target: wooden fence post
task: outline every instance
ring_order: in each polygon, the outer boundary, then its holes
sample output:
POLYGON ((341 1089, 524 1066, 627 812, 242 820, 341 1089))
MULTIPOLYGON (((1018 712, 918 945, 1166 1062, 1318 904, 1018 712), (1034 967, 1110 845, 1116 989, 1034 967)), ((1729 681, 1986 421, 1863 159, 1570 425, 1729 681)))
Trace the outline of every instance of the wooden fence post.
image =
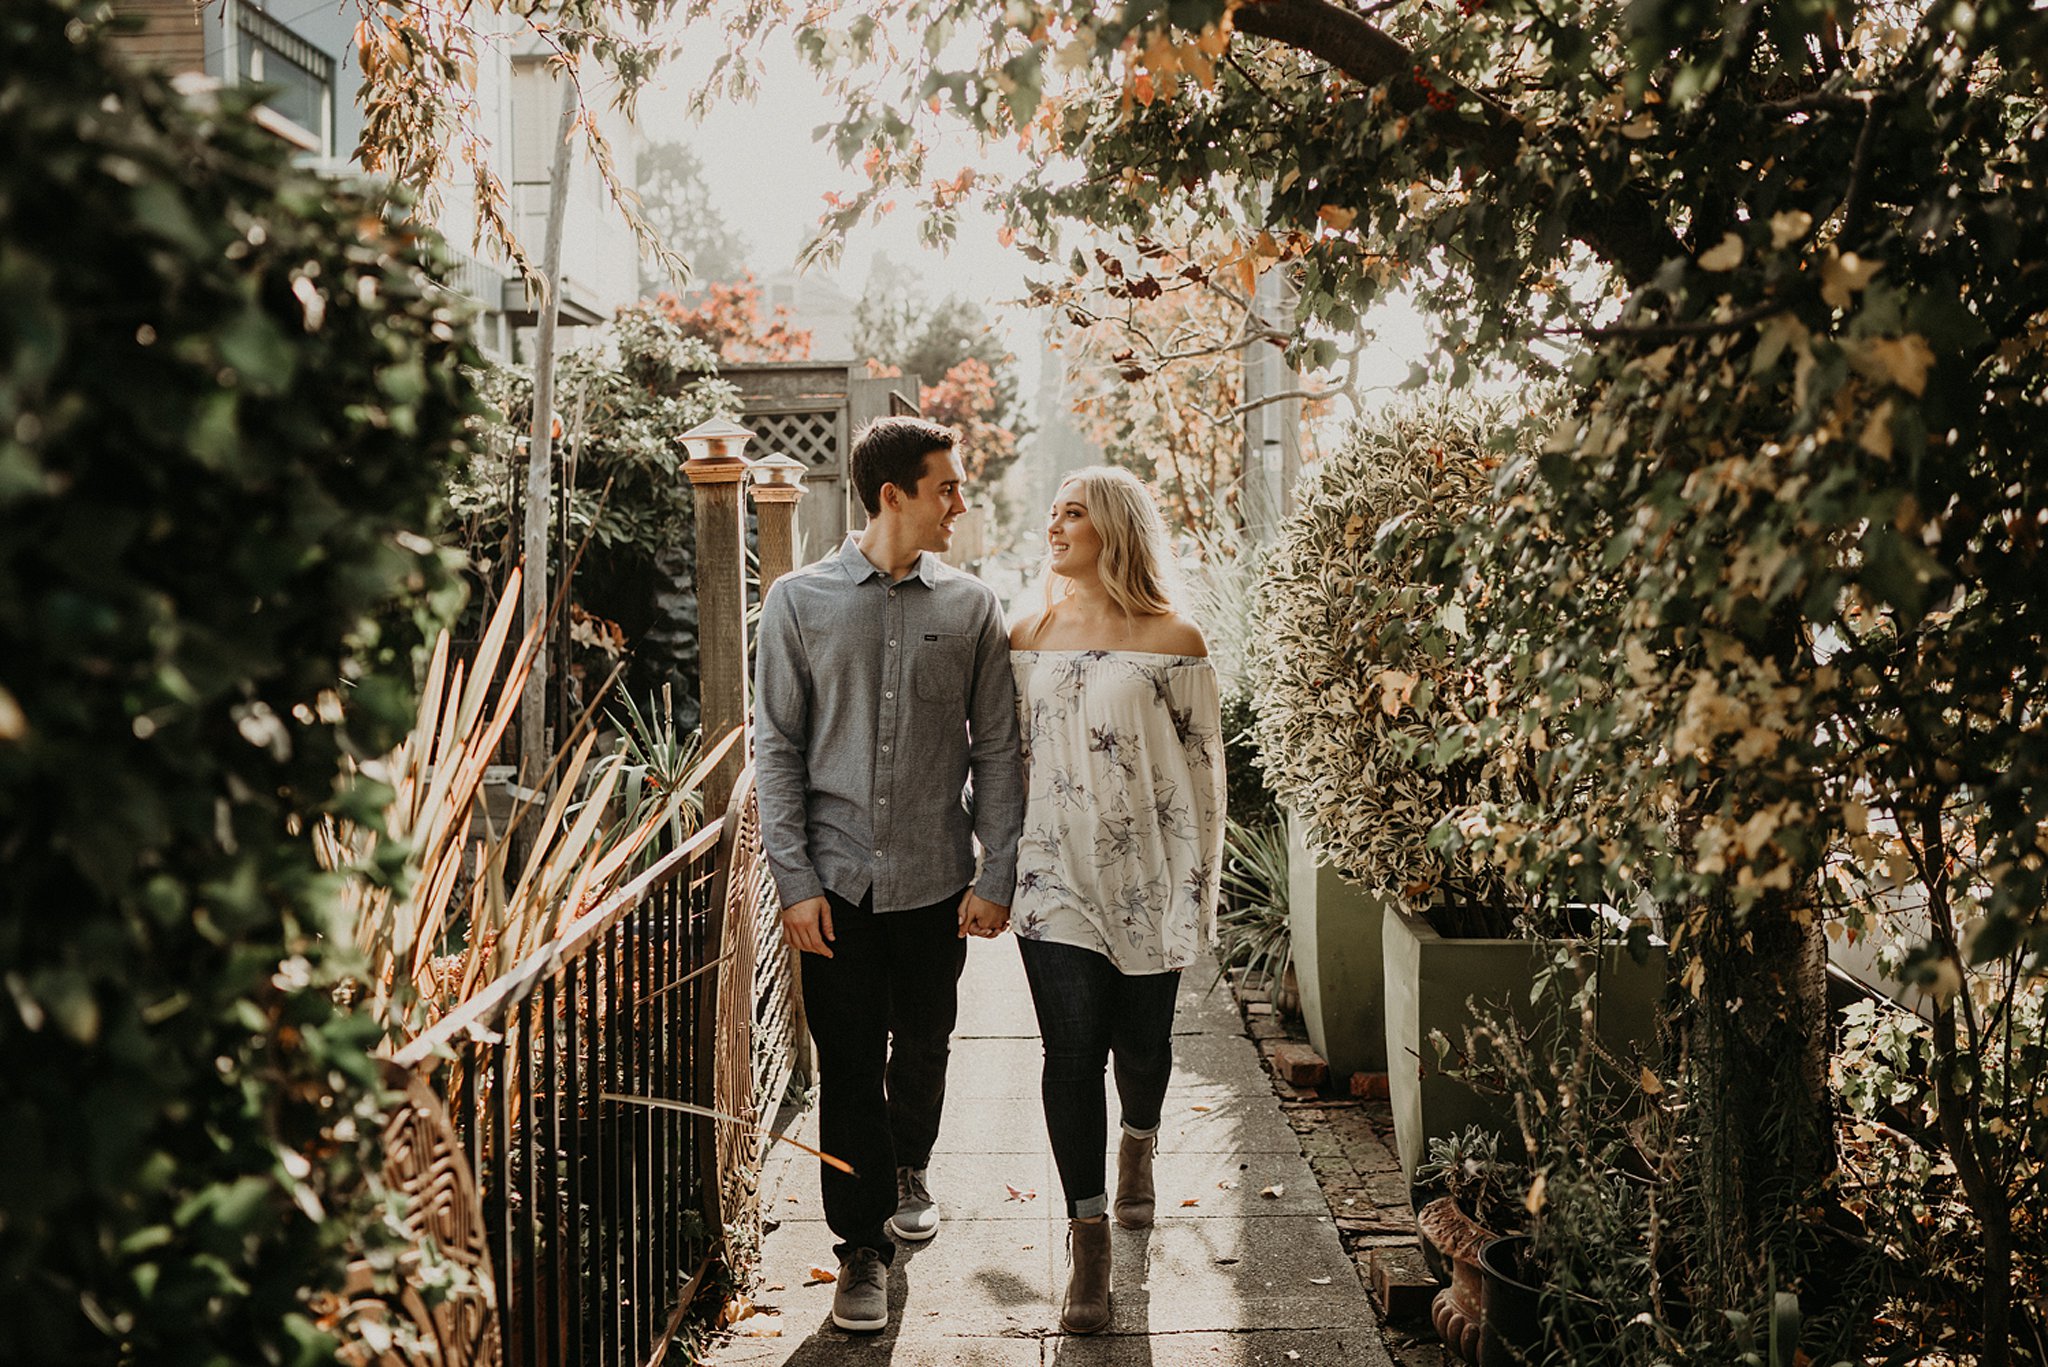
MULTIPOLYGON (((797 505, 805 494, 802 483, 807 467, 785 454, 772 453, 753 462, 750 492, 757 511, 757 558, 761 597, 764 603, 772 583, 796 567, 795 536, 797 505)), ((791 981, 791 1008, 794 1049, 793 1071, 807 1087, 815 1080, 814 1056, 803 999, 800 956, 783 944, 791 981)))
MULTIPOLYGON (((753 433, 729 420, 712 419, 681 435, 690 456, 683 467, 693 487, 696 515, 695 578, 698 598, 700 715, 703 744, 707 750, 747 723, 747 656, 744 617, 744 531, 741 489, 750 464, 741 453, 753 433)), ((706 824, 723 816, 738 775, 749 759, 744 742, 731 748, 704 782, 704 818, 706 824)))
POLYGON ((784 574, 795 568, 795 528, 797 505, 805 493, 802 483, 806 469, 801 462, 778 452, 755 460, 751 466, 752 482, 749 490, 757 512, 757 553, 760 589, 764 601, 771 585, 784 574))

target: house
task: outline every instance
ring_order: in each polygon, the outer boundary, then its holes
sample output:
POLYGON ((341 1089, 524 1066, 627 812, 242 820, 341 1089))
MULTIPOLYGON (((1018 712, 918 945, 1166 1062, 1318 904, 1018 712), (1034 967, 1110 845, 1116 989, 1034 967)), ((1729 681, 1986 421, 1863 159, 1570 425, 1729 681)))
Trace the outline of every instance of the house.
MULTIPOLYGON (((272 89, 258 118, 300 153, 302 163, 334 176, 355 174, 363 121, 355 96, 361 79, 354 48, 358 10, 343 0, 222 0, 202 8, 187 0, 114 0, 113 9, 130 27, 115 40, 133 59, 179 74, 181 86, 197 97, 224 86, 263 85, 272 89)), ((510 196, 509 219, 532 260, 541 256, 560 107, 560 85, 545 66, 545 54, 522 22, 477 8, 475 21, 485 32, 479 47, 474 123, 510 196)), ((572 166, 563 238, 562 326, 594 325, 639 297, 638 246, 587 157, 578 156, 572 166)), ((484 349, 500 359, 525 359, 526 333, 538 320, 529 292, 492 243, 474 248, 476 217, 464 185, 450 186, 436 226, 445 236, 454 260, 446 284, 478 307, 477 332, 484 349)), ((608 107, 598 114, 620 174, 629 185, 635 178, 641 135, 622 114, 608 107)))

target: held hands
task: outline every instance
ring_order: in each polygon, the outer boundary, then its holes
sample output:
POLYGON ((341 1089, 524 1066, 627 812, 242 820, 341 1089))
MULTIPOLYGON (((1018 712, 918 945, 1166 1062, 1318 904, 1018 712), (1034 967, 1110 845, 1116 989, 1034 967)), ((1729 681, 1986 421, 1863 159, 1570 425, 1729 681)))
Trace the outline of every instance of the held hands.
POLYGON ((993 938, 1001 934, 1008 926, 1010 911, 1008 907, 989 902, 970 889, 963 897, 959 910, 959 938, 971 935, 982 938, 993 938))
POLYGON ((799 951, 813 953, 829 959, 834 956, 829 943, 834 937, 831 908, 827 898, 821 895, 796 902, 782 911, 782 923, 785 939, 791 947, 799 951))

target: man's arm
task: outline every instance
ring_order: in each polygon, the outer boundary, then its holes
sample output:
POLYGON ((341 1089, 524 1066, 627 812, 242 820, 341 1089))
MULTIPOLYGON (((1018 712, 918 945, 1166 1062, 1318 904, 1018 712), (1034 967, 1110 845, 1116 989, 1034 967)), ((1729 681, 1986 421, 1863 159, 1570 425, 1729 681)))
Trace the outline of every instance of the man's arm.
POLYGON ((756 657, 754 758, 763 847, 783 908, 821 897, 823 890, 810 856, 807 833, 808 749, 812 680, 789 595, 780 582, 771 588, 761 611, 756 657))
POLYGON ((971 911, 985 927, 989 913, 999 910, 1005 915, 1014 895, 1017 848, 1023 820, 1024 796, 1015 686, 1009 658, 1009 641, 1000 610, 991 592, 976 645, 976 660, 969 708, 970 754, 975 834, 983 850, 982 870, 962 908, 963 931, 971 911), (986 910, 971 905, 978 900, 986 905, 986 910))

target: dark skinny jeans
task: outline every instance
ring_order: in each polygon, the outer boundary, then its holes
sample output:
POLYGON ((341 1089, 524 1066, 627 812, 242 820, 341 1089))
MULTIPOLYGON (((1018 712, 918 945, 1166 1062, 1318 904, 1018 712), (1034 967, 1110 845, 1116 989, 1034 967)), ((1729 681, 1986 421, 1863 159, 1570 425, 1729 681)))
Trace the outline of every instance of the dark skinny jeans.
POLYGON ((966 941, 958 934, 959 893, 926 908, 876 914, 870 897, 856 905, 828 892, 834 932, 833 957, 802 954, 802 995, 818 1058, 820 1149, 854 1166, 855 1176, 821 1164, 823 1208, 841 1260, 857 1247, 874 1249, 888 1262, 895 1251, 885 1226, 897 1207, 896 1168, 925 1168, 939 1133, 951 1036, 957 1017, 957 984, 966 960, 966 941))
POLYGON ((1018 942, 1041 1031, 1044 1053, 1041 1092, 1047 1127, 1070 1218, 1088 1218, 1106 1211, 1105 1159, 1107 1126, 1103 1079, 1112 1057, 1123 1127, 1142 1133, 1157 1131, 1172 1068, 1171 1029, 1181 972, 1124 975, 1101 953, 1078 946, 1019 938, 1018 942))

